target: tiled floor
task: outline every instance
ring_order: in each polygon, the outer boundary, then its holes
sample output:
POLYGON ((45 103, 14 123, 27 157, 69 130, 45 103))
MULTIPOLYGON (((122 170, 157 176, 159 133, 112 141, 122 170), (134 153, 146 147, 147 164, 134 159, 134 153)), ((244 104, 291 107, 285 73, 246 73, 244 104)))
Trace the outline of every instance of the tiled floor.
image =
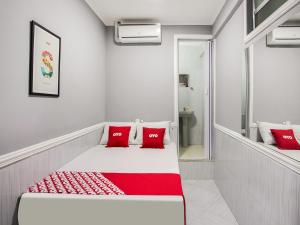
POLYGON ((213 180, 183 180, 183 188, 185 196, 186 201, 187 213, 187 225, 238 225, 235 219, 219 191, 213 180))
POLYGON ((179 152, 180 153, 180 157, 178 157, 182 160, 201 160, 205 158, 204 151, 204 149, 202 145, 191 145, 187 147, 180 147, 179 152))

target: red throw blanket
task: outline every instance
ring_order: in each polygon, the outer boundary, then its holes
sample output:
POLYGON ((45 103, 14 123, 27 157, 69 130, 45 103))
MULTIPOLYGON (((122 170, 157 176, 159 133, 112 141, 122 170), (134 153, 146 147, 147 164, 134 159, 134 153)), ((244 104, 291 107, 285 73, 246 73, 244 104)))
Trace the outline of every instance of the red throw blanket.
POLYGON ((181 179, 179 174, 159 173, 161 174, 153 173, 102 173, 102 175, 116 185, 127 195, 158 195, 179 196, 183 196, 183 193, 181 183, 181 179))
POLYGON ((73 171, 69 172, 61 171, 63 172, 58 171, 53 173, 46 177, 41 181, 32 186, 28 190, 28 192, 35 193, 81 194, 92 195, 153 195, 176 196, 182 196, 185 210, 185 202, 183 194, 180 175, 179 174, 161 173, 111 173, 89 172, 75 172, 73 171))

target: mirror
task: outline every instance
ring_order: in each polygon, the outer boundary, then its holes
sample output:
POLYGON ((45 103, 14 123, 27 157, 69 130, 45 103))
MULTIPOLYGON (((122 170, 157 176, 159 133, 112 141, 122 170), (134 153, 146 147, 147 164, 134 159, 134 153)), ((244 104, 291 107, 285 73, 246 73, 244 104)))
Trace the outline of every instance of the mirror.
POLYGON ((300 144, 300 10, 289 17, 286 21, 273 29, 262 38, 254 42, 250 47, 245 50, 246 68, 247 68, 243 78, 242 92, 242 134, 250 139, 259 143, 294 160, 300 162, 300 148, 297 149, 300 144))

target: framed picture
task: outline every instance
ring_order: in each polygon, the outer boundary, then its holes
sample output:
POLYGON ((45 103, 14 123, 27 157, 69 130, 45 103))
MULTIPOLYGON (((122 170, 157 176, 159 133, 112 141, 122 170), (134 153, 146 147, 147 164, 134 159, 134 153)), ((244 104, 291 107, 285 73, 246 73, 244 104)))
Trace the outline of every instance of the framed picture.
POLYGON ((44 27, 40 25, 34 21, 31 21, 31 29, 30 64, 29 89, 29 94, 32 95, 59 97, 60 89, 60 60, 61 42, 61 38, 55 34, 44 27))

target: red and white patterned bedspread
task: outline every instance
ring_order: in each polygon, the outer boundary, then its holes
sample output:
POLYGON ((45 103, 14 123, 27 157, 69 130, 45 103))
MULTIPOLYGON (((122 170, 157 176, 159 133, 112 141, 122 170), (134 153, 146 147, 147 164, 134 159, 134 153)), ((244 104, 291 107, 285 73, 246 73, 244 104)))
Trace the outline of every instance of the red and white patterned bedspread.
POLYGON ((52 173, 41 181, 30 187, 26 192, 37 193, 49 193, 72 194, 99 195, 124 195, 124 192, 121 190, 113 183, 105 177, 99 172, 64 172, 66 171, 61 172, 57 171, 52 173))

